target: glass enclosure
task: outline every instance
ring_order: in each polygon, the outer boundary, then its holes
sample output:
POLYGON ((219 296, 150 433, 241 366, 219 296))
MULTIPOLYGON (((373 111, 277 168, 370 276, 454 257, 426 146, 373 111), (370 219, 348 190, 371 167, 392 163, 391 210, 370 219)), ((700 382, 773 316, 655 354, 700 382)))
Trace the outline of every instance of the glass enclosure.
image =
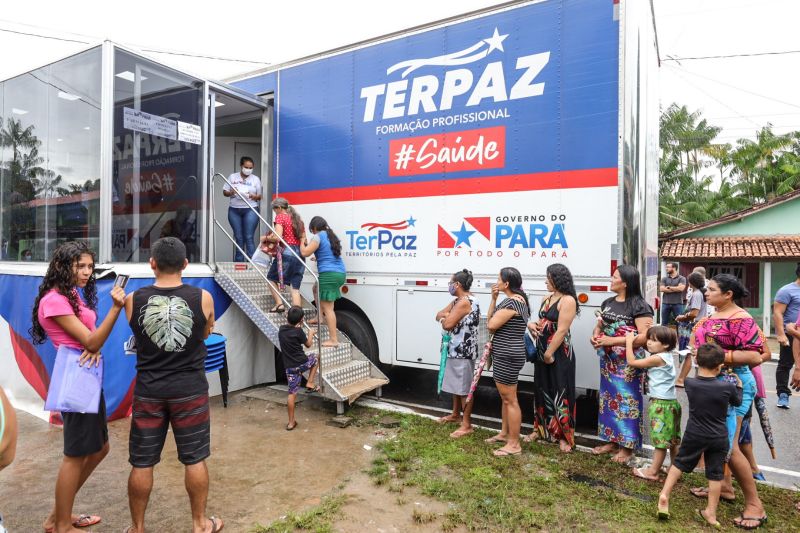
MULTIPOLYGON (((141 263, 148 261, 152 243, 165 236, 178 237, 186 246, 190 263, 214 263, 209 207, 212 198, 209 172, 218 158, 218 168, 226 173, 238 171, 238 157, 245 154, 260 162, 263 148, 260 124, 266 132, 266 103, 241 91, 182 73, 107 42, 96 47, 0 83, 0 261, 49 261, 55 248, 64 241, 83 240, 98 253, 98 262, 141 263)), ((226 222, 227 198, 221 198, 217 218, 226 222)), ((232 244, 225 242, 220 259, 228 260, 232 244)))
POLYGON ((1 260, 15 261, 46 261, 57 245, 67 240, 85 240, 95 249, 99 248, 100 147, 102 49, 98 47, 0 83, 0 234, 2 238, 1 260))
POLYGON ((151 244, 161 237, 172 236, 185 242, 190 263, 202 261, 203 225, 205 219, 202 139, 204 82, 184 75, 121 50, 116 50, 114 69, 114 139, 112 181, 112 262, 139 262, 148 260, 151 244))

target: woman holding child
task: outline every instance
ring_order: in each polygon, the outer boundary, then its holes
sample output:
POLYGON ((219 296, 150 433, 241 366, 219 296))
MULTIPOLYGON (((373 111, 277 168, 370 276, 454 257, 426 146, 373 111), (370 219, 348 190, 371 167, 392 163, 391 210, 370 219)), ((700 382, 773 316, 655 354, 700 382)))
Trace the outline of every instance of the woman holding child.
POLYGON ((600 439, 607 443, 592 450, 594 454, 614 453, 612 460, 619 463, 626 463, 633 455, 635 449, 641 447, 643 424, 643 390, 646 373, 628 366, 626 360, 626 335, 630 332, 637 334, 632 344, 637 360, 644 357, 648 331, 653 322, 653 310, 642 297, 639 272, 631 265, 621 265, 615 271, 611 279, 611 291, 617 294, 601 304, 599 318, 590 341, 600 357, 600 395, 598 431, 600 439))
MULTIPOLYGON (((765 341, 763 335, 753 318, 736 303, 748 296, 748 291, 736 277, 729 274, 718 274, 707 284, 706 301, 716 309, 714 314, 698 321, 691 340, 694 348, 707 344, 715 344, 725 351, 724 368, 720 378, 735 382, 737 375, 742 384, 743 396, 741 405, 729 411, 727 423, 729 442, 732 450, 728 464, 741 487, 745 498, 745 506, 743 512, 733 523, 741 529, 756 529, 766 522, 767 516, 758 494, 749 463, 739 448, 738 439, 743 418, 750 408, 756 393, 756 383, 750 368, 761 363, 761 352, 765 341)), ((735 498, 729 471, 723 480, 720 498, 732 502, 735 498)), ((693 495, 703 498, 709 496, 706 488, 691 489, 693 495)))

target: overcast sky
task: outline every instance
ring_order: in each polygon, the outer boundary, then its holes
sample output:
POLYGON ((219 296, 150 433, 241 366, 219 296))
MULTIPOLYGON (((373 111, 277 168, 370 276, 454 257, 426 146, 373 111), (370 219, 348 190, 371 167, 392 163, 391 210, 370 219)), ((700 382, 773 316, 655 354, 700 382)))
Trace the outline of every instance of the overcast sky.
MULTIPOLYGON (((141 0, 127 4, 96 0, 77 2, 43 0, 4 2, 0 18, 0 29, 86 41, 108 39, 135 47, 253 61, 249 63, 201 59, 149 52, 152 57, 200 76, 217 79, 354 42, 497 3, 484 0, 405 0, 397 2, 366 0, 267 2, 260 0, 231 0, 201 8, 199 2, 141 0)), ((724 128, 718 140, 733 143, 739 137, 752 137, 759 126, 771 121, 778 133, 800 128, 800 53, 730 59, 663 61, 671 57, 688 57, 800 50, 800 3, 796 0, 654 0, 662 62, 660 92, 663 107, 674 101, 702 111, 711 122, 724 128)), ((53 40, 0 31, 0 81, 86 48, 86 44, 53 40)))

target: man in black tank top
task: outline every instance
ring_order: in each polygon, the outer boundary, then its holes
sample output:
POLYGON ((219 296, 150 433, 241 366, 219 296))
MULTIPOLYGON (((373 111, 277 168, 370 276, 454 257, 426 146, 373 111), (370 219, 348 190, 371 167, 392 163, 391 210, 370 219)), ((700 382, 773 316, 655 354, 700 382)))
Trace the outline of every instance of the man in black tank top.
POLYGON ((213 329, 214 322, 213 299, 207 291, 182 283, 182 272, 188 264, 185 245, 174 236, 159 239, 152 247, 150 265, 155 274, 155 284, 141 288, 128 295, 125 304, 126 315, 136 340, 137 358, 137 376, 134 388, 133 411, 129 444, 129 461, 133 467, 127 484, 133 525, 127 531, 131 533, 144 533, 144 517, 153 483, 153 469, 159 460, 170 423, 177 446, 179 460, 185 465, 187 490, 190 499, 194 532, 219 531, 223 526, 223 520, 205 515, 209 481, 205 460, 210 454, 210 420, 208 398, 208 383, 205 376, 206 347, 204 341, 213 329))

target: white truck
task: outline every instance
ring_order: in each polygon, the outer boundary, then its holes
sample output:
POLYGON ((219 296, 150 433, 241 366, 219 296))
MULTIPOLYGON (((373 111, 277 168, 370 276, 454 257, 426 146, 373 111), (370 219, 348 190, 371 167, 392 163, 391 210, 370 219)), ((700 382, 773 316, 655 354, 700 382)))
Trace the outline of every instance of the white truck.
MULTIPOLYGON (((502 267, 513 266, 520 270, 535 313, 545 292, 544 273, 550 263, 566 264, 573 273, 583 310, 573 326, 578 362, 577 387, 596 391, 600 383, 595 355, 588 341, 596 319, 594 311, 609 293, 609 276, 617 264, 628 263, 640 269, 645 297, 655 306, 657 289, 658 125, 657 77, 659 62, 651 2, 610 0, 542 1, 510 3, 258 71, 230 80, 235 87, 274 99, 273 154, 266 154, 271 194, 287 198, 307 220, 321 214, 341 239, 348 273, 343 299, 335 302, 339 326, 374 363, 433 369, 439 366, 439 330, 433 314, 448 302, 447 284, 452 274, 466 267, 473 272, 483 315, 488 307, 490 289, 502 267)), ((532 365, 525 365, 523 379, 532 379, 532 365)))

